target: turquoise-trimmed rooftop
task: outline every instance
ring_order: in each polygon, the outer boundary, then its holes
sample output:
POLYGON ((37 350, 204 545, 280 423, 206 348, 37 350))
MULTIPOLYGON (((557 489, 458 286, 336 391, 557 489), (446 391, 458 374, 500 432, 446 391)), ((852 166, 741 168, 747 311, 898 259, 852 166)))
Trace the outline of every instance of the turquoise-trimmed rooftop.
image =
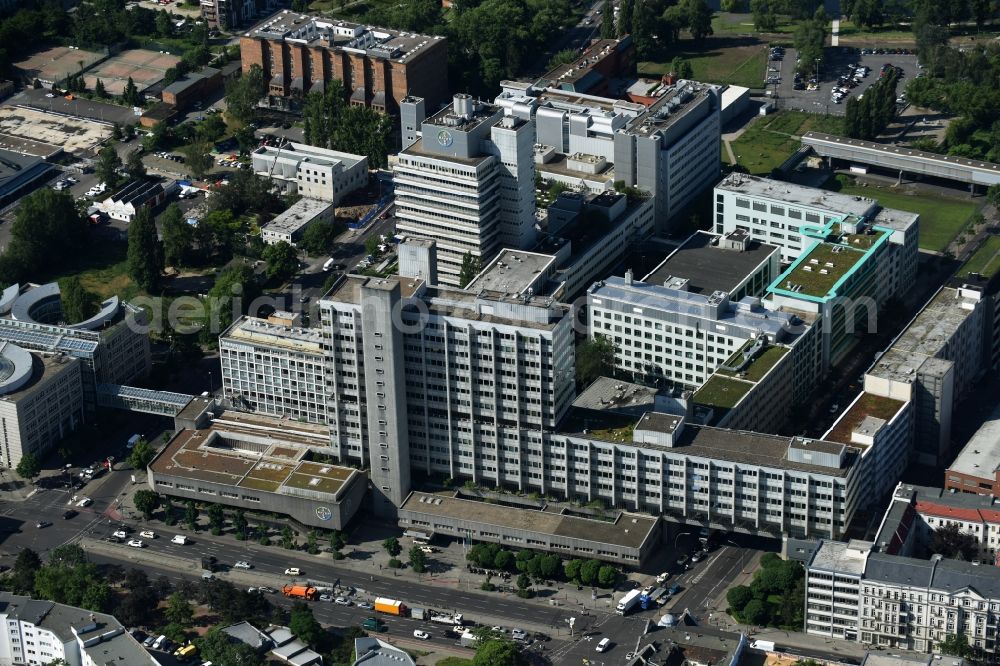
POLYGON ((768 287, 767 292, 818 303, 824 303, 838 296, 853 275, 871 260, 889 239, 894 230, 869 223, 853 215, 832 220, 824 225, 804 225, 799 229, 804 237, 812 238, 814 242, 768 287), (859 226, 865 227, 863 233, 857 233, 859 226), (834 233, 835 226, 839 232, 834 233))

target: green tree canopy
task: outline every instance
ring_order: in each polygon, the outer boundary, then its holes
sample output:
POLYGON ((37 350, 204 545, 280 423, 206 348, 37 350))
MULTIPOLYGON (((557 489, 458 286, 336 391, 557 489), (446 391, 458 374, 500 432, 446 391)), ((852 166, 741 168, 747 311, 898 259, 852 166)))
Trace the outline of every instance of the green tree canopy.
POLYGON ((463 258, 462 265, 460 270, 459 281, 460 286, 464 288, 478 275, 481 270, 479 257, 474 255, 470 252, 466 252, 463 258))
POLYGON ((389 537, 382 542, 383 549, 392 557, 396 557, 402 552, 402 548, 397 537, 389 537))
POLYGON ((576 355, 576 377, 578 388, 583 388, 587 386, 600 376, 613 374, 615 366, 615 358, 616 350, 612 341, 608 338, 598 334, 592 339, 588 339, 577 346, 576 355))
POLYGON ((148 441, 141 437, 136 443, 130 452, 127 461, 130 466, 136 470, 146 470, 149 464, 155 456, 155 451, 148 441))
POLYGON ((324 631, 308 606, 300 602, 295 602, 291 609, 289 624, 289 629, 291 633, 311 647, 318 647, 324 637, 324 631))
POLYGON ((109 190, 114 190, 117 184, 121 181, 121 177, 117 170, 122 167, 122 162, 120 157, 114 147, 109 145, 101 149, 98 154, 98 158, 95 167, 95 173, 99 181, 105 183, 109 190))
POLYGON ((40 475, 41 470, 41 466, 40 462, 34 453, 29 452, 25 452, 18 463, 15 468, 16 473, 21 477, 30 480, 40 475))
POLYGON ((410 566, 413 571, 418 574, 426 572, 427 559, 427 555, 422 551, 418 545, 413 545, 408 552, 410 566))
POLYGON ((152 518, 153 512, 159 504, 159 495, 154 491, 147 489, 140 489, 134 494, 133 499, 136 509, 140 511, 143 515, 144 519, 149 520, 152 518))
POLYGON ((176 203, 171 203, 160 217, 160 224, 165 265, 177 267, 187 265, 191 260, 193 253, 194 228, 187 223, 181 210, 176 203))
POLYGON ((234 118, 244 123, 249 123, 254 119, 258 102, 264 96, 266 89, 263 71, 259 65, 253 64, 241 77, 231 80, 226 87, 227 112, 234 118))
POLYGON ((144 164, 142 160, 141 152, 138 150, 133 150, 129 152, 125 165, 125 169, 130 179, 141 179, 147 177, 147 172, 144 164))
POLYGON ((262 256, 267 263, 267 278, 273 282, 283 283, 291 278, 298 272, 299 262, 298 255, 295 247, 284 241, 280 241, 266 246, 262 256))
POLYGON ((739 585, 729 589, 727 593, 727 601, 732 612, 740 613, 752 599, 753 595, 749 587, 743 585, 739 585))
POLYGON ((78 276, 72 276, 60 281, 60 293, 64 320, 71 325, 87 320, 100 310, 100 300, 97 295, 84 288, 78 276))
POLYGON ((334 246, 336 238, 344 229, 343 225, 337 222, 318 221, 308 226, 303 233, 297 245, 303 249, 312 257, 321 256, 330 252, 334 246))
POLYGON ((197 179, 201 179, 209 172, 212 167, 213 163, 209 144, 200 141, 187 145, 181 150, 184 154, 186 167, 190 170, 191 174, 197 179))
POLYGON ((974 535, 962 531, 956 523, 949 524, 932 530, 930 549, 932 553, 938 554, 950 559, 959 559, 967 561, 975 560, 979 555, 979 544, 974 535))
POLYGON ((156 228, 152 215, 148 207, 144 206, 139 209, 129 227, 128 236, 127 269, 129 275, 141 289, 151 292, 157 287, 162 270, 162 248, 158 239, 156 228))
POLYGON ((520 666, 523 662, 517 647, 509 640, 493 638, 489 640, 480 641, 476 648, 472 666, 520 666))

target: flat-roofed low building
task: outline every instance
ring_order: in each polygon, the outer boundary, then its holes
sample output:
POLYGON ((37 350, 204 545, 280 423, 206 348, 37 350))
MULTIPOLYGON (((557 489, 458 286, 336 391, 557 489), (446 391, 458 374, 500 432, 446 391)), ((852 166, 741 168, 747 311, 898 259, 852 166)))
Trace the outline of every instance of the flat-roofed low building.
POLYGON ((522 547, 559 553, 569 557, 594 558, 640 568, 645 564, 660 541, 659 519, 651 516, 618 511, 590 513, 518 498, 516 504, 506 500, 502 494, 488 499, 465 497, 458 493, 450 495, 411 492, 399 510, 399 522, 401 526, 429 533, 460 537, 468 536, 477 541, 518 545, 522 547))
POLYGON ((993 497, 1000 497, 1000 406, 998 406, 984 422, 945 471, 944 476, 944 488, 963 493, 989 494, 993 497))
POLYGON ((286 194, 298 194, 304 197, 339 204, 344 197, 355 190, 366 186, 368 181, 368 168, 367 157, 298 143, 288 143, 281 146, 261 146, 251 153, 252 170, 258 175, 269 179, 286 194))
POLYGON ((265 244, 274 244, 280 242, 284 242, 294 246, 301 238, 306 229, 313 224, 332 223, 335 219, 333 203, 317 199, 303 197, 261 228, 261 237, 265 244))
POLYGON ((203 428, 179 430, 148 466, 148 482, 151 489, 164 495, 187 500, 208 501, 249 510, 287 515, 305 526, 341 530, 361 506, 367 487, 367 476, 359 470, 311 460, 315 452, 323 453, 329 450, 329 431, 325 427, 232 411, 221 411, 203 428))
POLYGON ((964 263, 947 285, 957 288, 977 289, 982 292, 986 307, 984 326, 983 365, 992 368, 994 372, 1000 371, 1000 236, 987 236, 981 246, 964 263))
POLYGON ((31 189, 39 184, 42 178, 46 176, 52 170, 53 166, 41 158, 17 153, 0 148, 0 203, 5 204, 25 194, 31 189))
POLYGON ((727 292, 731 301, 737 302, 746 296, 759 297, 764 295, 767 288, 780 273, 780 251, 777 246, 761 242, 742 230, 736 230, 723 234, 713 234, 702 230, 694 233, 672 252, 652 271, 641 280, 646 283, 659 285, 676 284, 680 280, 685 281, 685 290, 694 293, 709 294, 719 291, 727 292))

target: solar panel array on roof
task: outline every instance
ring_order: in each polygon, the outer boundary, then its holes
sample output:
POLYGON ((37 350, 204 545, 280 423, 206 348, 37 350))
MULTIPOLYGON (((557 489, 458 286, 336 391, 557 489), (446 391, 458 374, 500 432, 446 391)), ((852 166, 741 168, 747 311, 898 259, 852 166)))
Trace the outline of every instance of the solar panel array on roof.
POLYGON ((146 400, 182 406, 186 405, 192 399, 191 395, 177 393, 165 391, 159 391, 128 386, 118 386, 101 384, 98 388, 102 390, 114 391, 116 397, 146 400))
POLYGON ((34 350, 94 353, 98 346, 98 341, 80 339, 36 331, 4 327, 0 327, 0 339, 34 350))

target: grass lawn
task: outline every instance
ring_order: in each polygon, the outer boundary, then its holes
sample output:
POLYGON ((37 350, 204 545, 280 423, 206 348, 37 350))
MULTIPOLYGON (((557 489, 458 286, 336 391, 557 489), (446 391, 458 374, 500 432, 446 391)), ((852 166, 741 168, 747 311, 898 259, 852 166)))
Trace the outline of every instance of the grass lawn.
POLYGON ((61 272, 49 274, 38 282, 56 281, 73 276, 79 277, 83 286, 103 299, 116 295, 120 296, 124 301, 136 296, 139 290, 126 272, 126 258, 127 244, 94 237, 84 252, 79 253, 77 261, 61 264, 61 272))
POLYGON ((836 179, 827 184, 827 188, 846 194, 866 196, 876 199, 882 206, 920 214, 919 246, 923 249, 934 251, 944 251, 952 240, 958 235, 978 208, 977 203, 957 197, 953 198, 940 195, 915 192, 882 186, 860 186, 853 179, 839 174, 836 179))
POLYGON ((980 248, 962 266, 957 273, 958 277, 965 278, 971 273, 977 273, 987 278, 991 277, 1000 270, 1000 236, 989 236, 980 248))
POLYGON ((744 166, 751 174, 767 176, 786 159, 799 148, 801 135, 809 131, 815 131, 839 134, 842 130, 842 120, 837 117, 812 114, 796 111, 781 111, 770 116, 756 119, 732 145, 738 163, 744 166))
POLYGON ((912 31, 907 29, 899 30, 894 26, 884 27, 880 29, 870 30, 856 26, 849 20, 841 20, 839 34, 839 46, 852 46, 860 48, 899 47, 915 47, 915 39, 912 31))
POLYGON ((755 31, 752 14, 716 12, 712 21, 712 27, 715 35, 752 34, 765 38, 772 35, 777 36, 779 41, 784 39, 793 34, 795 29, 795 23, 789 17, 779 17, 777 28, 772 32, 765 33, 755 31))
POLYGON ((752 38, 724 37, 709 37, 704 44, 698 45, 692 40, 682 40, 678 47, 660 62, 645 61, 639 63, 638 70, 641 75, 657 78, 670 71, 670 62, 674 57, 679 56, 691 64, 695 80, 718 84, 727 84, 755 88, 762 87, 767 58, 767 47, 764 43, 752 38))

